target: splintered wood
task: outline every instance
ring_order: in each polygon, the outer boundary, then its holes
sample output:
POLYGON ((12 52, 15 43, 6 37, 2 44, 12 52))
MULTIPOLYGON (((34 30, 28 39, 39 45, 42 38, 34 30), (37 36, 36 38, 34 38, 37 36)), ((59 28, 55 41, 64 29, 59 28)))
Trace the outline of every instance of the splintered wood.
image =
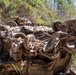
POLYGON ((52 23, 52 29, 51 27, 41 26, 37 26, 33 25, 33 24, 29 19, 25 18, 18 18, 13 21, 10 21, 8 22, 4 25, 0 24, 0 75, 76 75, 71 69, 71 55, 76 52, 76 20, 74 19, 66 21, 65 23, 61 23, 60 21, 56 21, 52 23))

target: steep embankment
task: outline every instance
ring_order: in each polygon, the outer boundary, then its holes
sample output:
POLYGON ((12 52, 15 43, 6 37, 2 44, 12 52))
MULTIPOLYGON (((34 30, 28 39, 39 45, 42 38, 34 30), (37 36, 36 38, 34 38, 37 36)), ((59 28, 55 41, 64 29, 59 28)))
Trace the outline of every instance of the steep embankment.
POLYGON ((0 3, 0 10, 1 8, 0 14, 1 12, 0 18, 1 16, 3 20, 9 18, 7 19, 12 18, 14 18, 18 16, 22 17, 26 17, 32 20, 34 22, 32 23, 44 25, 50 25, 56 18, 57 20, 57 15, 56 11, 52 8, 50 8, 45 4, 47 3, 43 1, 45 0, 22 0, 24 1, 20 0, 11 0, 13 1, 8 0, 4 1, 6 0, 2 0, 0 3))

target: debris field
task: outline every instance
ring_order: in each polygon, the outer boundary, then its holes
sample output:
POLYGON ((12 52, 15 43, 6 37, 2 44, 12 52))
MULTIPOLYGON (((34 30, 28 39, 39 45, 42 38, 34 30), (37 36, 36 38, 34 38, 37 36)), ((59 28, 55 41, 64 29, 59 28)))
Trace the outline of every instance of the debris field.
POLYGON ((76 52, 76 20, 74 19, 73 19, 66 21, 63 23, 59 21, 55 21, 52 23, 52 27, 41 26, 37 26, 32 23, 29 19, 19 17, 12 21, 8 21, 7 23, 1 24, 0 22, 0 75, 76 75, 71 69, 71 55, 76 52))

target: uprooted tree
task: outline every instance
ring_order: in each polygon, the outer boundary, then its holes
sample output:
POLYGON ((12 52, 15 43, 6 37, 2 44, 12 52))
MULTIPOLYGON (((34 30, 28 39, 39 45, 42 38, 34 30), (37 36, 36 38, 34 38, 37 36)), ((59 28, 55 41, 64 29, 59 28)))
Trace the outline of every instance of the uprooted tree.
POLYGON ((71 66, 70 68, 71 62, 71 56, 76 50, 76 20, 69 20, 64 23, 64 24, 59 21, 56 21, 52 23, 52 29, 51 27, 41 26, 34 26, 32 22, 29 20, 25 18, 18 18, 13 21, 10 21, 4 25, 0 24, 0 75, 33 75, 62 75, 67 74, 67 75, 71 74, 71 66))

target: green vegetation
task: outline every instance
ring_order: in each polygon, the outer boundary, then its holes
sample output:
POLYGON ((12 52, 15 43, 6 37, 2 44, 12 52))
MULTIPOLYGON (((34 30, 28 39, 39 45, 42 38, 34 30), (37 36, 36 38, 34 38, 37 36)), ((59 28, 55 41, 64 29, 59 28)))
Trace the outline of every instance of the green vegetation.
POLYGON ((76 53, 75 52, 72 56, 72 60, 74 65, 75 65, 74 67, 76 68, 76 60, 75 61, 76 57, 76 53))
POLYGON ((76 12, 74 4, 72 1, 73 0, 68 1, 70 0, 0 0, 0 9, 1 9, 0 13, 1 13, 0 17, 2 17, 4 19, 11 18, 15 18, 17 16, 23 17, 27 17, 31 19, 33 23, 43 25, 48 25, 46 26, 51 25, 52 22, 58 19, 61 19, 59 20, 63 21, 67 19, 70 18, 74 17, 72 18, 76 17, 76 13, 74 12, 76 12))

